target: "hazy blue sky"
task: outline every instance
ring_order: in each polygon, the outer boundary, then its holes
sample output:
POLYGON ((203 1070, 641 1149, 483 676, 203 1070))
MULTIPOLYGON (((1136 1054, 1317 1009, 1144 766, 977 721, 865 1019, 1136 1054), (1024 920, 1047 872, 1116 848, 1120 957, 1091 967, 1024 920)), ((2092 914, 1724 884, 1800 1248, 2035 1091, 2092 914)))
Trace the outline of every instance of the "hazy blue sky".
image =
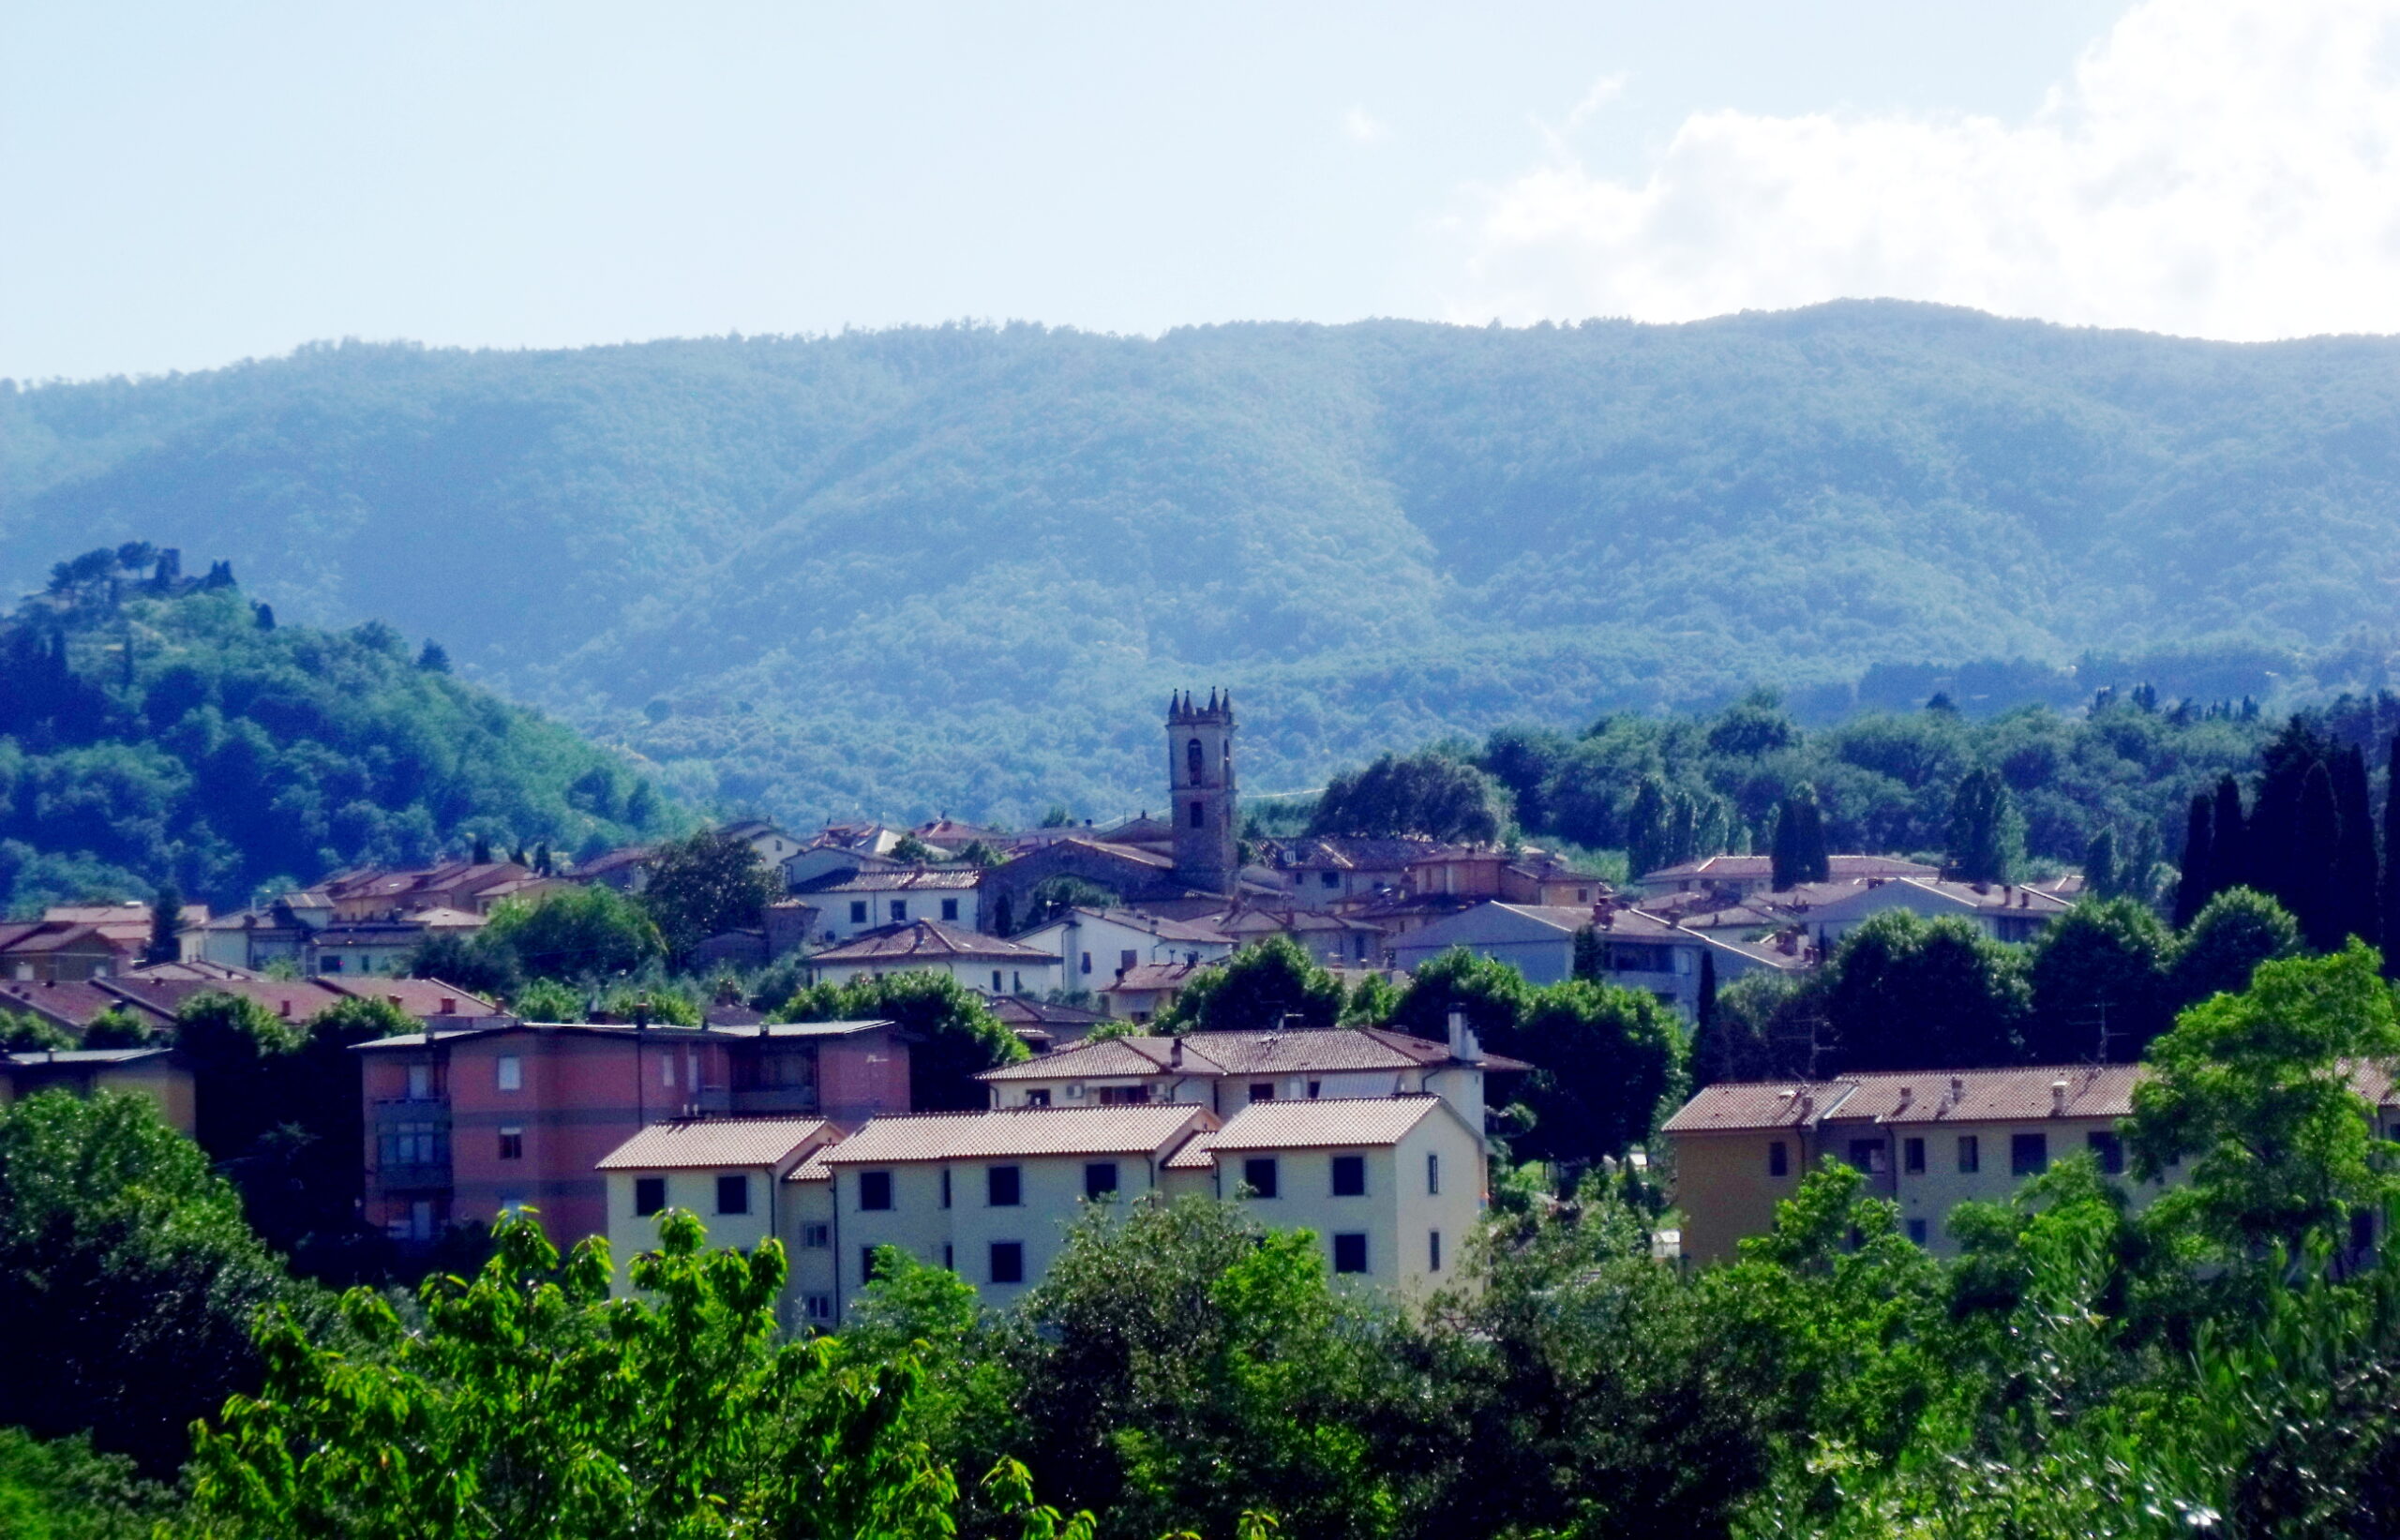
POLYGON ((0 373, 22 379, 200 367, 341 335, 513 346, 1009 317, 1144 333, 1205 321, 1394 314, 1479 321, 1626 314, 1666 320, 1854 293, 1899 293, 2059 319, 2229 336, 2400 328, 2400 0, 1835 0, 1383 6, 904 5, 153 5, 7 0, 0 27, 0 373))

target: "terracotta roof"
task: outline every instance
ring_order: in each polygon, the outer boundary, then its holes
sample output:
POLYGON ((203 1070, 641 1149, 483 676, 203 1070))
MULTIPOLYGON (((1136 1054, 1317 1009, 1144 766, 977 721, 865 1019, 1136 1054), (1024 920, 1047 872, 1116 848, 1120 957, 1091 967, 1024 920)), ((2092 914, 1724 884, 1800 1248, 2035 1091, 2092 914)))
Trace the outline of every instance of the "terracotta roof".
MULTIPOLYGON (((1647 883, 1662 879, 1735 881, 1772 880, 1773 866, 1771 855, 1719 855, 1665 867, 1639 875, 1639 880, 1647 883)), ((1838 880, 1857 877, 1933 877, 1939 875, 1938 869, 1897 857, 1855 854, 1828 856, 1829 875, 1838 880)))
POLYGON ((1726 1083, 1703 1088, 1663 1126, 1668 1134, 1757 1130, 1849 1122, 1925 1124, 1941 1122, 2032 1121, 2056 1116, 2113 1119, 2131 1115, 2131 1090, 2142 1072, 2138 1065, 2017 1067, 1950 1071, 1937 1069, 1865 1073, 1813 1082, 1726 1083), (2067 1090, 2062 1110, 2057 1100, 2056 1085, 2063 1080, 2067 1090))
MULTIPOLYGON (((1189 920, 1156 915, 1131 908, 1094 908, 1078 906, 1072 910, 1074 914, 1103 920, 1157 936, 1161 939, 1229 945, 1233 938, 1223 934, 1212 920, 1189 920)), ((1035 929, 1046 929, 1064 922, 1055 920, 1035 929)))
POLYGON ((1207 1171, 1213 1168, 1214 1162, 1212 1152, 1216 1137, 1213 1130, 1204 1130, 1195 1134, 1162 1163, 1162 1169, 1170 1171, 1188 1170, 1207 1171))
POLYGON ((660 847, 655 845, 637 845, 609 851, 574 865, 570 875, 578 878, 586 878, 622 868, 640 865, 653 857, 660 847))
POLYGON ((1222 965, 1222 959, 1196 963, 1138 964, 1128 969, 1101 990, 1102 994, 1132 993, 1151 993, 1178 990, 1198 973, 1222 965))
POLYGON ((298 1024, 307 1022, 345 997, 341 993, 310 979, 279 980, 271 979, 208 980, 137 979, 127 978, 108 981, 112 991, 172 1017, 186 1001, 202 994, 224 994, 250 999, 279 1017, 298 1024))
MULTIPOLYGON (((1046 1056, 983 1072, 978 1078, 986 1081, 1028 1081, 1157 1074, 1250 1075, 1438 1068, 1454 1062, 1447 1045, 1387 1028, 1334 1028, 1269 1032, 1200 1031, 1180 1036, 1137 1035, 1071 1045, 1046 1056), (1177 1044, 1183 1050, 1179 1066, 1173 1061, 1177 1044)), ((1514 1060, 1490 1054, 1481 1062, 1483 1068, 1503 1072, 1529 1068, 1514 1060)))
POLYGON ((838 1129, 825 1120, 806 1118, 742 1118, 659 1123, 642 1129, 600 1159, 594 1169, 604 1171, 686 1169, 730 1166, 772 1166, 811 1140, 838 1129))
POLYGON ((118 981, 62 981, 0 980, 0 1009, 27 1010, 80 1031, 104 1011, 120 1008, 160 1024, 172 1019, 172 1011, 129 1005, 124 996, 105 986, 118 981))
POLYGON ((1012 995, 992 996, 987 992, 984 995, 990 1009, 998 1020, 1012 1025, 1091 1025, 1110 1019, 1104 1012, 1012 995))
POLYGON ((121 953, 139 949, 140 937, 128 937, 111 934, 113 928, 75 922, 36 921, 25 925, 0 930, 0 950, 14 954, 39 954, 79 949, 121 953))
POLYGON ((1206 1107, 1173 1103, 1085 1108, 1012 1108, 973 1113, 909 1114, 876 1117, 824 1156, 829 1166, 981 1159, 1155 1152, 1214 1122, 1206 1107))
POLYGON ((1244 1107, 1214 1135, 1211 1153, 1393 1144, 1444 1102, 1430 1094, 1390 1098, 1302 1099, 1254 1101, 1244 1107))
POLYGON ((353 998, 382 1000, 412 1016, 421 1018, 441 1015, 489 1016, 498 1013, 497 1006, 458 987, 438 979, 408 978, 348 978, 325 976, 314 980, 327 989, 353 998))
POLYGON ((826 1164, 826 1155, 834 1145, 829 1144, 813 1150, 804 1160, 784 1178, 788 1182, 829 1181, 832 1175, 831 1168, 826 1164))
POLYGON ((1362 868, 1397 868, 1449 852, 1454 848, 1430 839, 1341 836, 1311 836, 1279 848, 1278 865, 1286 868, 1357 870, 1362 868))
POLYGON ((812 964, 871 962, 942 961, 955 958, 1049 964, 1060 962, 1058 955, 935 920, 918 920, 864 932, 842 943, 811 955, 806 961, 812 964))
POLYGON ((172 1049, 162 1046, 95 1050, 30 1051, 10 1053, 5 1056, 11 1066, 23 1068, 37 1068, 47 1065, 98 1067, 118 1066, 167 1056, 172 1049))
POLYGON ((250 969, 194 957, 150 964, 124 971, 120 978, 131 979, 260 979, 264 976, 250 969))
POLYGON ((800 890, 812 895, 858 891, 963 890, 976 889, 982 881, 982 870, 974 868, 895 867, 871 871, 860 871, 845 875, 835 875, 805 884, 800 890))

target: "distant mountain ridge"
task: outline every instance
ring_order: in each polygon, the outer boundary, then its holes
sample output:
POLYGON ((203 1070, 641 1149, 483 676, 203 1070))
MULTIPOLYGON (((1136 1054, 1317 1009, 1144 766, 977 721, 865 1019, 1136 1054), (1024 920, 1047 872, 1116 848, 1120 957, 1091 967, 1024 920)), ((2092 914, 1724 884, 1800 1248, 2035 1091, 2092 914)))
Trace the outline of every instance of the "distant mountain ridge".
POLYGON ((2380 669, 2400 567, 2400 339, 2354 337, 2242 346, 2071 329, 1898 302, 1859 302, 1672 326, 1229 325, 1134 339, 1024 326, 682 341, 548 353, 349 345, 167 380, 49 385, 0 396, 0 576, 29 587, 59 550, 135 536, 226 554, 280 614, 332 624, 378 616, 443 641, 461 668, 658 760, 670 784, 800 820, 857 811, 1026 818, 1059 800, 1099 815, 1156 802, 1157 703, 1173 685, 1231 686, 1243 710, 1248 785, 1311 786, 1344 759, 1515 718, 1574 725, 1604 710, 1715 703, 1756 680, 1842 691, 1869 665, 2181 650, 2285 687, 2332 648, 2347 679, 2380 669))

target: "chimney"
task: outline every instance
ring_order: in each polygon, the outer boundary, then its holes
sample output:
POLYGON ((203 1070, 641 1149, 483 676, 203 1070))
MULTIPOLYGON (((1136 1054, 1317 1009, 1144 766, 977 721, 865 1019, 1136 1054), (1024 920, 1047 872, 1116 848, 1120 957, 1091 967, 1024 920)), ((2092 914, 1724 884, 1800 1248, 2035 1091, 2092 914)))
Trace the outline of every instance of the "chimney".
POLYGON ((2066 1113, 2070 1084, 2066 1077, 2061 1077, 2051 1083, 2053 1115, 2062 1115, 2066 1113))
POLYGON ((1478 1034, 1470 1027, 1463 1010, 1453 1009, 1448 1013, 1447 1023, 1449 1052, 1453 1059, 1464 1063, 1478 1063, 1482 1057, 1478 1034))

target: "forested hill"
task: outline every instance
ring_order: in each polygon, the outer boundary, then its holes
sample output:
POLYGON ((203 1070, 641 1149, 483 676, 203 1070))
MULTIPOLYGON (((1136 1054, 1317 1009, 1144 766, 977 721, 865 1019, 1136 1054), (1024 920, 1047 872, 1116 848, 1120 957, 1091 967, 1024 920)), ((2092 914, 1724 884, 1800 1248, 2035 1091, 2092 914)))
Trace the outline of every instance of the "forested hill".
POLYGON ((0 576, 29 583, 56 550, 137 536, 231 556, 282 613, 329 625, 392 614, 449 641, 462 669, 667 760, 685 785, 798 819, 857 811, 1028 816, 1058 799, 1100 815, 1155 801, 1156 708, 1170 685, 1230 685, 1242 703, 1250 786, 1313 785, 1338 761, 1511 719, 1576 725, 1605 710, 1722 702, 1751 682, 1783 683, 1800 707, 1874 664, 2023 658, 2046 665, 2172 648, 2206 678, 2162 687, 2211 696, 2291 683, 2336 643, 2344 681, 2377 682, 2400 561, 2400 340, 2349 338, 2245 347, 2065 328, 1882 301, 1662 327, 1612 321, 1508 331, 1403 323, 1221 326, 1131 339, 1022 326, 659 343, 559 352, 473 352, 351 345, 167 380, 46 385, 0 397, 0 576))
POLYGON ((499 851, 543 843, 568 856, 673 828, 679 816, 632 766, 558 725, 449 676, 441 648, 413 646, 380 620, 339 633, 280 624, 242 594, 222 564, 202 582, 159 582, 147 547, 129 546, 125 566, 104 549, 61 566, 48 591, 0 622, 0 918, 65 898, 148 896, 164 882, 221 907, 352 864, 413 862, 466 851, 479 836, 499 851))

